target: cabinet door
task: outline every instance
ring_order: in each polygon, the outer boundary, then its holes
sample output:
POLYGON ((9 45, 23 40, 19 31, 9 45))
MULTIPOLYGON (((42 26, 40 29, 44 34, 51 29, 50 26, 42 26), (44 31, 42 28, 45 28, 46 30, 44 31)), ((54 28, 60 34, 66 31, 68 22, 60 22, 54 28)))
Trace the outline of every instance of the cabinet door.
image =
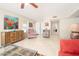
POLYGON ((20 33, 20 39, 23 40, 24 38, 24 32, 22 30, 20 33))
POLYGON ((7 45, 11 43, 10 36, 10 32, 5 32, 5 45, 7 45))
POLYGON ((1 46, 5 46, 5 32, 1 32, 1 46))
POLYGON ((19 41, 20 39, 20 34, 18 30, 16 33, 16 40, 19 41))
POLYGON ((19 39, 19 34, 17 30, 16 32, 16 41, 20 40, 19 39))
POLYGON ((16 40, 16 32, 10 32, 10 38, 11 42, 15 42, 16 40))
POLYGON ((18 31, 18 40, 23 40, 24 38, 23 39, 24 33, 23 31, 18 31))
POLYGON ((21 31, 19 31, 19 32, 19 40, 22 40, 21 36, 22 38, 21 31))

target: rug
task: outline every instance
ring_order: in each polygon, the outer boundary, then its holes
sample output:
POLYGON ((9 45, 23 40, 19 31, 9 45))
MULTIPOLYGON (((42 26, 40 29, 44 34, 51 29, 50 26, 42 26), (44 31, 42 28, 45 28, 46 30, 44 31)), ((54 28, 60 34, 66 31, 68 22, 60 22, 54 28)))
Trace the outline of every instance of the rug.
POLYGON ((45 56, 41 54, 39 53, 37 53, 39 52, 31 49, 25 48, 23 48, 19 46, 11 45, 13 46, 9 46, 5 48, 4 47, 4 52, 0 54, 2 56, 45 56))

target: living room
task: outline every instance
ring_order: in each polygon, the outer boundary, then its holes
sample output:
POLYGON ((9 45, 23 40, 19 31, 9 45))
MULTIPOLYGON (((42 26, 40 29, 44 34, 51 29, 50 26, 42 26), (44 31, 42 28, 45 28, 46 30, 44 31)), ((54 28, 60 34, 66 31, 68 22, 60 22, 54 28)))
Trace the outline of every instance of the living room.
POLYGON ((79 39, 79 34, 78 36, 79 30, 79 3, 27 3, 29 4, 25 3, 0 3, 0 55, 3 56, 52 56, 65 55, 61 53, 58 52, 61 50, 60 43, 61 40, 68 40, 79 39), (20 52, 21 51, 23 52, 20 52))

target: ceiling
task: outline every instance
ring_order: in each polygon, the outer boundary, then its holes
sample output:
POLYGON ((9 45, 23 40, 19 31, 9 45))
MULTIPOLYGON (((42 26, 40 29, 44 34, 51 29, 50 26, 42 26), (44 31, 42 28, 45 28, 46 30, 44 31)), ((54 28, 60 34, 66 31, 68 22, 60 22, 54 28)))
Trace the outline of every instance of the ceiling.
POLYGON ((34 20, 39 21, 45 19, 46 17, 50 17, 57 16, 59 18, 70 17, 74 12, 78 10, 79 6, 79 4, 77 3, 36 3, 38 6, 38 8, 34 8, 33 6, 29 5, 25 5, 25 8, 24 9, 20 9, 20 3, 0 3, 0 8, 5 8, 3 9, 8 10, 16 13, 19 14, 24 15, 22 16, 28 17, 34 20))

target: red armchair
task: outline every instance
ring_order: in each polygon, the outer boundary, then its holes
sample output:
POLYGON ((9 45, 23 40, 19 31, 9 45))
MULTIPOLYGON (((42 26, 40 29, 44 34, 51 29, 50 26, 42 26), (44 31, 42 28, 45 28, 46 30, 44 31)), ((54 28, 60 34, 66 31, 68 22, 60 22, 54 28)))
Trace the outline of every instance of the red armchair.
POLYGON ((64 40, 60 40, 60 47, 59 56, 79 56, 79 40, 78 39, 70 40, 66 40, 62 39, 64 40))

